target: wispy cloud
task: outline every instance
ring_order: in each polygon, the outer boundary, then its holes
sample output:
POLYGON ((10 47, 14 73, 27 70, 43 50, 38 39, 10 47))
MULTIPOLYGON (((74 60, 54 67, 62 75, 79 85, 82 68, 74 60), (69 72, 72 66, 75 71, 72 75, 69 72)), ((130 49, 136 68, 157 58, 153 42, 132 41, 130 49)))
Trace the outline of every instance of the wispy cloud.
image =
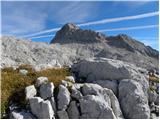
POLYGON ((34 39, 41 38, 54 37, 56 35, 42 35, 44 36, 39 36, 27 38, 30 39, 34 39))
POLYGON ((92 13, 93 9, 96 9, 97 5, 95 4, 93 3, 95 2, 66 2, 63 4, 58 4, 59 7, 63 9, 59 9, 55 12, 52 20, 56 22, 62 24, 66 24, 64 23, 70 22, 79 23, 86 22, 87 19, 88 21, 88 16, 89 18, 92 13))
POLYGON ((46 30, 38 32, 35 33, 22 36, 21 37, 25 38, 39 35, 47 33, 55 32, 61 29, 59 28, 54 28, 52 29, 46 30))
MULTIPOLYGON (((130 16, 121 17, 115 18, 105 19, 97 21, 84 23, 82 24, 78 24, 78 26, 83 26, 96 25, 108 23, 115 22, 123 21, 130 20, 138 19, 145 18, 149 17, 156 16, 159 14, 157 10, 156 12, 152 12, 138 15, 130 16)), ((55 32, 59 30, 61 28, 52 28, 54 29, 50 29, 38 32, 31 34, 30 34, 23 36, 20 37, 29 37, 38 35, 47 33, 51 32, 55 32)))
POLYGON ((152 12, 138 15, 130 16, 120 17, 116 18, 112 18, 108 19, 109 18, 101 20, 92 22, 82 23, 84 24, 80 24, 77 26, 83 26, 96 25, 109 23, 114 22, 116 22, 128 20, 132 20, 144 18, 151 17, 159 15, 159 14, 158 10, 157 12, 152 12))
POLYGON ((139 26, 129 27, 117 28, 109 29, 97 30, 97 32, 102 32, 113 31, 117 31, 128 30, 141 29, 151 28, 155 28, 159 26, 160 25, 147 25, 143 26, 139 26))
POLYGON ((2 2, 2 30, 3 34, 19 35, 22 34, 27 33, 25 34, 32 32, 37 32, 37 31, 45 29, 45 20, 47 16, 45 13, 40 13, 36 11, 33 7, 34 6, 29 6, 28 4, 24 4, 20 3, 18 4, 14 2, 2 2))

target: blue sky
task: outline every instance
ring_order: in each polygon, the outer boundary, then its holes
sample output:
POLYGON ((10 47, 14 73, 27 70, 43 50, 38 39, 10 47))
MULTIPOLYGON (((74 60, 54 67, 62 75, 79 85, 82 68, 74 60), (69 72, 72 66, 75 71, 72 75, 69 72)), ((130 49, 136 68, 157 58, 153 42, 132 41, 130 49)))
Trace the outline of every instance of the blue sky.
POLYGON ((82 2, 84 1, 78 2, 69 2, 43 1, 35 2, 31 1, 25 2, 15 2, 17 1, 11 2, 3 1, 1 5, 2 7, 2 35, 11 35, 19 37, 23 37, 31 39, 34 41, 50 42, 57 30, 61 27, 66 23, 70 22, 74 23, 78 25, 83 29, 90 29, 98 31, 101 31, 108 36, 122 34, 126 34, 148 45, 149 45, 158 50, 158 1, 149 2, 147 1, 139 1, 141 2, 135 1, 102 1, 82 2), (143 17, 135 17, 140 14, 143 17))

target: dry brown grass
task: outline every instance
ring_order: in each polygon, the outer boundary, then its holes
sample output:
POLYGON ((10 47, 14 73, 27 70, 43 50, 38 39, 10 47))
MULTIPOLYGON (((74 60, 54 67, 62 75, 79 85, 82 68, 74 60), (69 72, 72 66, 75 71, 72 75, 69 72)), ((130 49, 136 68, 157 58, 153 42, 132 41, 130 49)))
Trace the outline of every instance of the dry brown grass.
POLYGON ((37 77, 43 76, 48 77, 49 81, 53 82, 55 86, 59 85, 61 81, 62 80, 66 78, 64 77, 70 75, 70 73, 68 69, 66 68, 54 69, 48 69, 40 71, 37 72, 32 69, 31 66, 27 65, 22 65, 16 70, 11 69, 13 68, 8 68, 2 69, 1 74, 1 113, 3 114, 8 107, 8 104, 11 98, 14 102, 16 102, 22 105, 25 104, 25 96, 24 91, 25 87, 29 85, 34 84, 37 77), (29 71, 27 75, 22 75, 19 73, 19 69, 25 69, 29 71))
POLYGON ((154 82, 159 83, 159 77, 155 76, 149 76, 149 81, 153 81, 154 82))

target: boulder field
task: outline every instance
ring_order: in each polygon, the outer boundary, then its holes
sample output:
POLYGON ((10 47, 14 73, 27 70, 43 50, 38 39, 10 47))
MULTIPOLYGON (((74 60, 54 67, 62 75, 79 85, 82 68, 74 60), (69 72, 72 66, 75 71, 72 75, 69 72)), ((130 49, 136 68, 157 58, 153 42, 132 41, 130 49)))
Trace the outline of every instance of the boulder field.
POLYGON ((12 109, 10 112, 10 118, 19 118, 23 119, 24 118, 55 119, 141 119, 158 118, 159 112, 155 112, 159 107, 159 103, 157 101, 159 94, 153 90, 150 90, 150 86, 147 77, 147 72, 145 69, 139 68, 130 63, 124 62, 118 60, 102 59, 92 59, 88 60, 84 60, 70 67, 73 73, 73 76, 66 76, 67 81, 63 79, 60 85, 56 86, 45 77, 39 77, 34 85, 27 86, 25 89, 26 99, 27 104, 25 108, 12 109))

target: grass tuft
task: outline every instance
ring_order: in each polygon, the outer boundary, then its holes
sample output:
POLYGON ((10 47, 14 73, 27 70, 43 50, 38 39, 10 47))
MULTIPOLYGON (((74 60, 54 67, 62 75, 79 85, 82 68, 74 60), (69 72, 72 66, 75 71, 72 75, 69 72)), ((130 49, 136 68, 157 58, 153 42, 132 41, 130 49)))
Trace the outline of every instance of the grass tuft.
POLYGON ((62 82, 60 81, 65 79, 65 76, 69 76, 70 74, 70 73, 69 69, 65 68, 63 68, 55 69, 55 68, 43 70, 41 71, 34 71, 30 65, 20 65, 18 69, 14 70, 15 69, 8 67, 10 68, 5 68, 1 70, 1 115, 4 113, 9 106, 9 104, 10 100, 23 106, 25 103, 25 96, 24 91, 26 86, 33 84, 34 84, 36 79, 41 76, 48 77, 49 81, 54 83, 55 87, 59 85, 62 82), (20 69, 24 69, 28 70, 28 74, 26 75, 21 75, 19 72, 20 69))

